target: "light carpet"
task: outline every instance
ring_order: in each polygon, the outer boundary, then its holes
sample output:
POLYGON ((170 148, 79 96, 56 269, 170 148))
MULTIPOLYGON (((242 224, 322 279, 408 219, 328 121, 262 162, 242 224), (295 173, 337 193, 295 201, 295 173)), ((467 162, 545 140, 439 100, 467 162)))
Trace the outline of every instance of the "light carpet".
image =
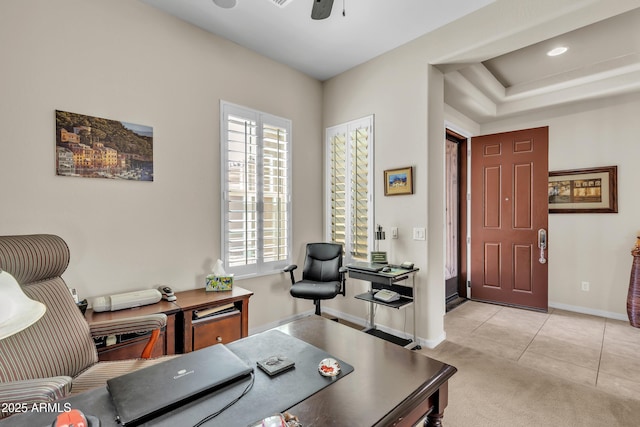
POLYGON ((451 378, 449 386, 449 404, 445 412, 443 422, 445 427, 472 427, 493 426, 518 427, 548 425, 564 427, 581 426, 631 427, 640 425, 640 395, 637 400, 618 397, 595 388, 565 380, 518 364, 508 360, 497 358, 453 342, 444 342, 435 349, 420 349, 423 354, 456 367, 459 371, 451 378))

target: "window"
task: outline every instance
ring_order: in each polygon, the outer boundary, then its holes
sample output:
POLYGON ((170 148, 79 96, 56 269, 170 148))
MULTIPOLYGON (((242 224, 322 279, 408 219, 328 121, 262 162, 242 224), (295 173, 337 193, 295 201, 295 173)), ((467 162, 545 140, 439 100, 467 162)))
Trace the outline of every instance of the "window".
POLYGON ((258 275, 280 270, 289 263, 291 250, 291 121, 222 101, 221 112, 222 215, 222 253, 226 272, 237 276, 258 275))
POLYGON ((326 229, 328 241, 344 244, 346 263, 355 260, 367 260, 373 241, 373 142, 374 138, 373 123, 373 115, 364 118, 329 128, 326 132, 327 143, 326 168, 327 185, 326 204, 328 209, 326 229))

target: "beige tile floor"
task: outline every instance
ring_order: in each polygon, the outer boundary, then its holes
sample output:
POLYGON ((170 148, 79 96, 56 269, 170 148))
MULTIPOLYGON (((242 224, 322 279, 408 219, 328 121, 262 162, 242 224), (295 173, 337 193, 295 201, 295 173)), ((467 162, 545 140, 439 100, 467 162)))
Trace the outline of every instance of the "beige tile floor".
POLYGON ((577 382, 636 399, 640 399, 640 329, 631 327, 628 322, 581 314, 550 308, 548 314, 472 301, 468 301, 449 312, 445 316, 445 330, 448 340, 496 356, 505 358, 527 366, 577 382))

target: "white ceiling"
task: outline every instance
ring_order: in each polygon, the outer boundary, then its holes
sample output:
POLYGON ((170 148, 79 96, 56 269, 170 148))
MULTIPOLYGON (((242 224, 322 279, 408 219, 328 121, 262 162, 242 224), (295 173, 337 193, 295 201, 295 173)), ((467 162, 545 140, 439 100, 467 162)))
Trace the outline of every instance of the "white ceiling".
POLYGON ((150 5, 156 7, 214 34, 218 35, 323 81, 382 54, 493 2, 494 0, 335 0, 331 16, 323 20, 311 20, 311 12, 314 0, 287 0, 281 8, 275 0, 238 0, 235 7, 227 9, 216 6, 212 0, 140 0, 150 5))
MULTIPOLYGON (((315 21, 310 18, 313 0, 286 0, 284 8, 277 5, 284 0, 238 0, 235 7, 227 9, 216 6, 212 0, 140 0, 203 29, 232 41, 323 81, 460 18, 495 1, 484 0, 334 0, 333 12, 328 19, 315 21)), ((474 121, 483 123, 511 116, 524 114, 553 106, 640 91, 640 8, 477 64, 438 64, 445 74, 445 102, 474 121), (568 53, 557 57, 545 56, 548 50, 559 45, 569 47, 568 53)))
POLYGON ((640 91, 640 9, 635 9, 626 13, 612 17, 561 35, 477 64, 465 65, 458 69, 451 66, 441 66, 443 70, 454 69, 445 74, 445 102, 475 121, 481 123, 511 116, 525 114, 554 106, 608 97, 640 91), (566 54, 554 57, 547 56, 546 52, 558 46, 568 47, 566 54))

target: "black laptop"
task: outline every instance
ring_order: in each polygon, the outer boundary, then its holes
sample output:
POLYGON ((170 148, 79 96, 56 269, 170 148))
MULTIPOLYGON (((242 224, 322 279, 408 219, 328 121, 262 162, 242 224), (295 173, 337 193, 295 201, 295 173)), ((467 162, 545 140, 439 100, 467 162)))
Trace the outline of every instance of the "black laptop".
POLYGON ((118 422, 124 426, 131 426, 139 424, 174 409, 179 406, 248 376, 254 370, 223 344, 217 344, 212 346, 196 351, 108 380, 107 387, 117 412, 118 422))

